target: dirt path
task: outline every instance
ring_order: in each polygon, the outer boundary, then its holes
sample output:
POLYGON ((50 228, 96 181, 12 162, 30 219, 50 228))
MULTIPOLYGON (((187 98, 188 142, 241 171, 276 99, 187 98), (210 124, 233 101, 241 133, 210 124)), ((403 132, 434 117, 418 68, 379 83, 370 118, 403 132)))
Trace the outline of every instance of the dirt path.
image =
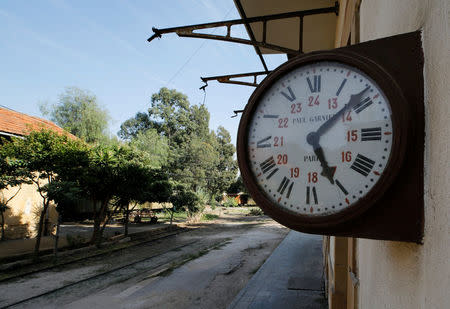
POLYGON ((20 304, 16 308, 61 308, 201 308, 224 308, 228 305, 289 231, 266 217, 246 217, 239 211, 220 214, 220 218, 212 222, 196 224, 198 228, 191 232, 168 239, 148 247, 137 248, 99 259, 72 266, 68 269, 55 270, 36 274, 31 277, 1 285, 0 307, 18 300, 45 292, 87 278, 93 274, 103 272, 109 269, 135 261, 143 261, 107 275, 65 288, 57 292, 20 304), (154 276, 162 270, 166 270, 162 275, 154 276))

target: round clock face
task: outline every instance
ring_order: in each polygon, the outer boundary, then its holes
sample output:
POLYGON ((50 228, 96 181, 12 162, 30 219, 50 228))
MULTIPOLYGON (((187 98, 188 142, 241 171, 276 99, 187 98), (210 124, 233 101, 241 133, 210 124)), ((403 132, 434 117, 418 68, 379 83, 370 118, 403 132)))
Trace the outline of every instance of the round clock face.
POLYGON ((353 207, 372 190, 386 170, 391 154, 395 133, 391 117, 391 105, 379 85, 366 74, 353 66, 335 61, 318 61, 300 66, 287 72, 270 84, 255 102, 245 128, 246 161, 253 181, 257 188, 273 206, 285 211, 303 216, 322 217, 333 215, 353 207))

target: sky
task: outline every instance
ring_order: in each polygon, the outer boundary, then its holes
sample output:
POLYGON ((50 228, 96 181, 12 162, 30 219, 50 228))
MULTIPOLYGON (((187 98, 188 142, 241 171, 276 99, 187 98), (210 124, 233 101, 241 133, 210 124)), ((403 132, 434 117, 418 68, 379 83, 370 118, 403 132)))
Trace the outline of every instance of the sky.
MULTIPOLYGON (((42 117, 38 105, 43 102, 57 103, 58 97, 66 87, 74 86, 90 91, 96 95, 100 104, 108 110, 111 117, 111 134, 116 134, 122 122, 132 117, 139 111, 145 111, 150 105, 150 96, 164 87, 177 90, 187 95, 191 104, 205 103, 211 115, 210 128, 214 130, 220 125, 228 129, 235 143, 240 117, 232 118, 233 110, 243 109, 255 87, 221 84, 212 80, 206 90, 206 94, 198 88, 203 85, 199 77, 260 71, 263 67, 252 46, 226 42, 191 38, 181 38, 174 34, 168 34, 149 43, 146 39, 153 34, 152 27, 162 28, 240 18, 232 0, 142 0, 138 1, 112 0, 105 1, 65 0, 43 0, 37 1, 15 0, 2 0, 0 5, 0 105, 26 114, 42 117)), ((265 56, 269 69, 274 69, 287 59, 282 55, 265 56)), ((244 27, 232 28, 232 33, 242 37, 247 37, 244 27)), ((224 28, 211 30, 218 34, 223 34, 224 28)))

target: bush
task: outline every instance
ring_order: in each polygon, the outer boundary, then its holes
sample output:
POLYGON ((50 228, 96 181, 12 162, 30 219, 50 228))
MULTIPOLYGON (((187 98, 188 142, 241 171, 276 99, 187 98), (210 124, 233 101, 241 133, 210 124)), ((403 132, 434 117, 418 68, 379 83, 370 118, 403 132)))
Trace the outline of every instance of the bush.
POLYGON ((200 203, 200 199, 196 193, 187 189, 180 185, 177 185, 174 196, 171 196, 170 201, 172 203, 176 210, 183 208, 187 211, 189 216, 196 213, 204 211, 205 205, 200 203))
POLYGON ((203 214, 201 218, 202 221, 209 221, 217 219, 220 216, 213 214, 203 214))
POLYGON ((79 235, 77 235, 67 234, 66 237, 67 242, 69 247, 72 248, 77 248, 83 246, 83 244, 87 242, 87 241, 83 236, 79 235))
POLYGON ((223 203, 223 206, 228 207, 237 207, 238 205, 238 203, 236 199, 232 197, 226 197, 223 203))
POLYGON ((264 213, 262 209, 258 208, 251 208, 248 215, 251 216, 259 216, 264 215, 264 213))

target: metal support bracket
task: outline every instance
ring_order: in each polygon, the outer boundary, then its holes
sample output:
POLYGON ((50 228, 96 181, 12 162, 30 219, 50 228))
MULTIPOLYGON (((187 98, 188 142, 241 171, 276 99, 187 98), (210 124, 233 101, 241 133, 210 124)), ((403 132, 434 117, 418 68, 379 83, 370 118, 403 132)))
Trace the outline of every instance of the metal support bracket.
POLYGON ((187 37, 208 39, 232 42, 260 47, 274 50, 288 54, 302 54, 303 38, 303 20, 305 16, 333 13, 338 15, 339 7, 338 1, 334 6, 330 7, 307 10, 292 12, 260 16, 241 19, 237 19, 224 21, 175 27, 160 29, 153 27, 152 29, 154 33, 147 41, 150 42, 157 37, 161 38, 162 34, 175 33, 181 37, 187 37), (300 36, 299 49, 296 50, 273 44, 266 42, 266 35, 267 23, 268 21, 285 19, 298 17, 300 21, 300 36), (237 25, 243 25, 257 22, 261 22, 263 26, 263 36, 262 41, 238 38, 231 35, 231 27, 237 25), (227 29, 226 35, 219 35, 193 32, 196 30, 215 28, 218 27, 226 27, 227 29))
POLYGON ((236 84, 239 85, 250 86, 257 87, 259 83, 258 84, 257 78, 258 76, 265 75, 269 74, 272 71, 261 71, 259 72, 254 72, 246 73, 234 74, 217 76, 207 77, 201 77, 201 80, 206 84, 199 88, 203 90, 208 86, 208 81, 215 80, 216 80, 220 83, 236 84), (253 82, 242 81, 238 80, 232 80, 236 78, 241 78, 244 77, 253 77, 253 82))

